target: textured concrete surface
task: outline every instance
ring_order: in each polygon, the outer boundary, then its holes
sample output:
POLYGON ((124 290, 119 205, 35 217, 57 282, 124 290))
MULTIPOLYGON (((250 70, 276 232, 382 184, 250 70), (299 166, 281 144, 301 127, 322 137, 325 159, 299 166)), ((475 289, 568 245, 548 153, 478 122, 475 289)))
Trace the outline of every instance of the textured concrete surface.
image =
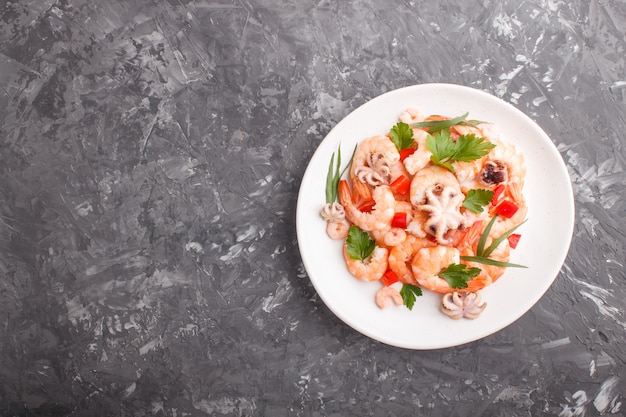
POLYGON ((0 2, 0 415, 13 416, 474 416, 623 416, 626 412, 626 285, 625 260, 626 2, 618 0, 503 0, 422 2, 405 0, 319 1, 290 0, 176 1, 145 0, 89 2, 82 0, 17 0, 0 2), (552 137, 568 167, 575 193, 577 216, 571 251, 555 283, 535 307, 512 325, 485 339, 454 348, 420 352, 390 347, 367 338, 339 321, 318 298, 302 265, 295 234, 295 209, 299 184, 310 156, 329 130, 354 108, 387 90, 427 82, 454 82, 490 92, 524 111, 552 137))

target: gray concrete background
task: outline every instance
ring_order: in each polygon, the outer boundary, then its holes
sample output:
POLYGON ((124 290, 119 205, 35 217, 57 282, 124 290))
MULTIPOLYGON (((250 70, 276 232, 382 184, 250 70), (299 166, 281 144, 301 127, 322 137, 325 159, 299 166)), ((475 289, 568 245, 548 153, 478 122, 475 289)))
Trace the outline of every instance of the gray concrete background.
POLYGON ((624 416, 626 319, 625 228, 626 2, 617 0, 391 1, 156 1, 17 0, 0 2, 0 415, 15 416, 519 416, 624 416), (295 234, 295 210, 298 188, 309 158, 331 128, 352 110, 373 97, 396 88, 427 82, 457 83, 490 92, 524 111, 550 135, 567 165, 575 193, 577 216, 571 251, 555 283, 530 312, 498 333, 467 345, 434 351, 413 351, 390 347, 367 338, 339 321, 318 298, 302 265, 295 234))

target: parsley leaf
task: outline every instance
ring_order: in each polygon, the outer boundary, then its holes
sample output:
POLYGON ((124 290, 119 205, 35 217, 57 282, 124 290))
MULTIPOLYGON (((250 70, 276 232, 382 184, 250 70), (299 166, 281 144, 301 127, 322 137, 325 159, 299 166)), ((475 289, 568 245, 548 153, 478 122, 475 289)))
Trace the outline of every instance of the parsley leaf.
POLYGON ((417 297, 422 296, 422 291, 420 287, 414 285, 408 284, 403 284, 400 293, 404 302, 405 306, 410 310, 412 310, 417 297))
POLYGON ((469 268, 465 265, 461 264, 451 264, 444 270, 439 273, 438 276, 446 280, 451 288, 467 288, 468 286, 467 282, 480 274, 481 270, 480 268, 470 267, 469 268))
POLYGON ((431 157, 431 161, 436 164, 447 168, 452 171, 454 170, 451 164, 446 161, 447 156, 454 154, 454 142, 448 130, 444 130, 428 136, 426 142, 427 147, 433 155, 431 157))
POLYGON ((490 203, 493 196, 494 192, 490 190, 480 189, 472 189, 468 191, 468 192, 462 204, 462 206, 466 208, 474 213, 480 213, 484 211, 484 206, 490 203))
POLYGON ((390 136, 392 141, 396 146, 399 151, 403 149, 410 148, 413 143, 413 132, 410 126, 403 122, 398 122, 390 131, 390 136))
POLYGON ((375 241, 371 239, 367 233, 353 224, 349 229, 346 241, 346 250, 350 258, 363 261, 371 255, 375 248, 375 241))
POLYGON ((475 160, 487 155, 488 151, 496 146, 496 145, 485 140, 485 138, 477 137, 473 134, 459 136, 455 141, 451 136, 449 130, 443 130, 427 137, 427 148, 432 152, 431 161, 435 164, 441 166, 453 171, 452 161, 462 161, 466 162, 475 160))

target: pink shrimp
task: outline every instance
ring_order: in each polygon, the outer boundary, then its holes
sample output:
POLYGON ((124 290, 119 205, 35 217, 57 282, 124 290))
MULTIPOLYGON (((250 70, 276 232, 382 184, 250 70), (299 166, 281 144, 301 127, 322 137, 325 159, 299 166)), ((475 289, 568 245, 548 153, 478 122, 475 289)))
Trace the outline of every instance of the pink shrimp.
POLYGON ((397 305, 402 305, 404 302, 402 297, 399 291, 395 288, 391 286, 385 286, 376 293, 375 298, 376 303, 379 308, 383 309, 387 306, 387 302, 389 298, 397 305))
POLYGON ((331 239, 337 240, 341 240, 346 238, 349 230, 349 226, 347 222, 343 221, 328 221, 326 231, 328 235, 331 239))
POLYGON ((345 244, 343 252, 347 267, 350 273, 360 280, 369 281, 379 280, 388 269, 388 251, 386 248, 376 247, 370 256, 365 260, 352 259, 347 252, 347 247, 345 244))
POLYGON ((388 260, 390 269, 395 272, 401 282, 409 284, 416 284, 414 277, 409 265, 417 251, 425 247, 431 247, 436 245, 427 239, 417 237, 410 235, 408 235, 404 242, 392 248, 389 254, 388 260))
POLYGON ((417 145, 415 152, 406 158, 405 158, 403 162, 406 169, 411 175, 415 175, 420 170, 429 164, 432 153, 427 147, 426 142, 428 136, 427 132, 420 129, 413 129, 413 139, 417 145))
POLYGON ((412 272, 415 280, 419 286, 425 289, 443 294, 456 290, 449 286, 446 280, 437 275, 451 264, 458 264, 460 260, 460 253, 458 249, 446 246, 436 246, 434 247, 426 247, 418 250, 412 261, 412 272))
POLYGON ((371 231, 385 229, 389 226, 395 212, 395 206, 396 202, 389 186, 383 185, 376 187, 371 195, 375 203, 371 212, 361 212, 353 202, 350 188, 346 180, 341 180, 339 184, 338 194, 341 202, 345 210, 346 218, 361 229, 365 231, 371 231))

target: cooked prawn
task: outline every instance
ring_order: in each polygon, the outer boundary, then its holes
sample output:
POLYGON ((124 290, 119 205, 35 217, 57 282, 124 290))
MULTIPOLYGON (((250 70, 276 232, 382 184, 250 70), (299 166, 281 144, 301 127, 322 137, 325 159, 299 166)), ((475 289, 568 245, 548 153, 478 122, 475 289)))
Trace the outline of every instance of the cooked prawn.
POLYGON ((405 158, 403 162, 406 169, 411 175, 415 175, 418 171, 427 166, 433 153, 428 148, 426 143, 428 135, 424 130, 413 128, 413 139, 417 146, 415 152, 406 158, 405 158))
POLYGON ((458 264, 460 260, 460 254, 459 250, 453 247, 439 245, 434 247, 426 247, 418 250, 411 263, 413 276, 418 285, 425 289, 443 294, 456 290, 449 286, 446 280, 437 275, 451 264, 458 264))
POLYGON ((379 308, 383 309, 387 306, 387 302, 389 298, 397 305, 402 305, 404 302, 402 297, 400 293, 396 288, 389 286, 385 286, 376 292, 375 299, 376 303, 379 308))
POLYGON ((343 254, 349 272, 357 278, 364 281, 372 281, 380 279, 387 270, 388 268, 388 251, 386 248, 376 247, 370 256, 365 260, 352 259, 347 252, 347 245, 344 244, 343 254))
POLYGON ((424 120, 424 115, 418 108, 408 107, 404 112, 400 114, 399 119, 402 122, 409 124, 420 122, 424 120))
POLYGON ((386 247, 393 247, 402 243, 406 239, 407 235, 403 229, 389 226, 389 227, 384 229, 371 231, 372 236, 378 245, 386 247))
POLYGON ((326 232, 330 238, 336 240, 340 240, 344 239, 348 236, 349 228, 349 224, 345 221, 328 221, 326 232))
POLYGON ((409 284, 416 284, 414 277, 409 265, 417 251, 425 247, 431 247, 436 245, 427 239, 416 237, 409 234, 406 239, 400 244, 393 247, 390 251, 388 259, 390 269, 395 272, 401 282, 409 284))
POLYGON ((388 185, 382 185, 375 188, 372 195, 375 204, 371 212, 361 212, 353 202, 350 188, 346 180, 341 180, 338 189, 339 198, 345 210, 346 218, 361 229, 365 231, 371 231, 385 229, 389 226, 395 212, 395 206, 396 202, 394 198, 393 193, 388 185))
MULTIPOLYGON (((407 230, 397 227, 392 227, 390 224, 387 228, 371 231, 371 235, 380 246, 391 247, 401 244, 407 238, 407 230)), ((406 201, 400 201, 396 200, 395 209, 395 213, 405 213, 407 216, 407 224, 413 221, 413 208, 410 202, 406 201)))

